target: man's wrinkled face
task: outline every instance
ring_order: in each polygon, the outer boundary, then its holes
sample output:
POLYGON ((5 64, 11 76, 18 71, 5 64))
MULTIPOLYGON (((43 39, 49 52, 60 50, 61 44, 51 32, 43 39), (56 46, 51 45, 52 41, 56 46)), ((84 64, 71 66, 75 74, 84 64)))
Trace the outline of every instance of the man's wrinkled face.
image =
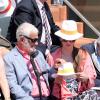
POLYGON ((37 44, 38 46, 38 34, 30 33, 30 34, 29 38, 28 36, 24 36, 23 34, 23 36, 25 40, 23 43, 24 49, 25 51, 29 53, 35 51, 36 49, 37 44))

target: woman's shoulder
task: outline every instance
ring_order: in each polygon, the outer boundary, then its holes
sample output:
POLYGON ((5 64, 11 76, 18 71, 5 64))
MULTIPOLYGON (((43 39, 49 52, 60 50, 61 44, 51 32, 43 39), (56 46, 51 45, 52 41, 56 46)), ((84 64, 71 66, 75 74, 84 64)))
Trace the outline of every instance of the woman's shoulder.
POLYGON ((10 50, 4 47, 0 47, 0 54, 2 57, 7 53, 10 51, 10 50))
POLYGON ((52 51, 52 55, 59 54, 61 51, 61 47, 58 47, 53 53, 52 51))

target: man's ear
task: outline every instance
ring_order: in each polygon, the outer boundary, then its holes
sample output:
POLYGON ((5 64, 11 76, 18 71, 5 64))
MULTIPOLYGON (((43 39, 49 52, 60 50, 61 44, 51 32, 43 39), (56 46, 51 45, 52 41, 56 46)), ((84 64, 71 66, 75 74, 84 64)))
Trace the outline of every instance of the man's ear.
POLYGON ((25 40, 24 37, 20 37, 19 41, 21 45, 25 44, 25 40))
POLYGON ((25 41, 24 37, 21 37, 20 39, 23 43, 25 41))

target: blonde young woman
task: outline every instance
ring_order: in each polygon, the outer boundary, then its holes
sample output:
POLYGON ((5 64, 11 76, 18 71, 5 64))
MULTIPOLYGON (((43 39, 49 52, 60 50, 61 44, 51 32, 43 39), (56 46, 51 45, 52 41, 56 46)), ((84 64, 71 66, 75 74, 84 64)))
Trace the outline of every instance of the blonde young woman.
MULTIPOLYGON (((82 37, 83 34, 79 33, 77 30, 77 25, 75 21, 71 20, 66 20, 64 21, 63 21, 61 30, 55 33, 57 36, 61 38, 62 45, 63 46, 59 48, 52 54, 56 64, 54 65, 56 65, 55 69, 56 68, 60 67, 57 64, 59 62, 60 62, 62 66, 65 62, 69 62, 73 64, 74 66, 75 72, 80 74, 77 74, 77 79, 73 78, 64 80, 63 77, 59 77, 59 76, 55 79, 53 89, 53 93, 52 91, 53 96, 55 96, 57 100, 89 100, 97 100, 97 95, 95 91, 91 90, 91 87, 95 86, 94 81, 96 77, 96 73, 91 59, 88 53, 84 50, 75 48, 74 46, 75 40, 76 40, 82 37)), ((68 67, 67 65, 66 67, 68 67)))

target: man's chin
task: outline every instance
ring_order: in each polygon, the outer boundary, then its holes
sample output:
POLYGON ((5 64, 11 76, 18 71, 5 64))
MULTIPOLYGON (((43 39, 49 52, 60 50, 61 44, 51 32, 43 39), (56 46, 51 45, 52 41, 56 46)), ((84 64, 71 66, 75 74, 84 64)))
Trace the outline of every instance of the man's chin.
POLYGON ((30 48, 30 52, 35 52, 37 50, 34 48, 30 48))

